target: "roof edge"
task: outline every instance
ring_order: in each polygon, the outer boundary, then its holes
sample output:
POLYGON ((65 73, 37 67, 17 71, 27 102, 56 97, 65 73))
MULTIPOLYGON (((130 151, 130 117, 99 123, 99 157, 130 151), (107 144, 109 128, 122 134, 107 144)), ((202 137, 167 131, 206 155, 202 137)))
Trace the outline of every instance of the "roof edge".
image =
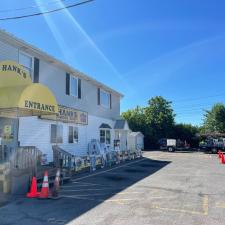
POLYGON ((111 92, 120 96, 120 98, 123 98, 124 96, 123 94, 98 81, 90 76, 85 74, 86 73, 81 72, 78 70, 56 58, 55 57, 50 55, 42 50, 28 43, 22 39, 19 38, 14 35, 13 34, 2 29, 0 29, 0 34, 4 35, 6 38, 6 43, 8 40, 8 43, 10 38, 12 42, 13 41, 17 43, 15 44, 22 45, 20 46, 21 48, 24 47, 26 51, 28 49, 32 51, 36 54, 44 58, 45 60, 61 67, 68 72, 72 74, 77 75, 84 78, 85 80, 90 81, 101 88, 101 87, 105 89, 110 92, 111 92))

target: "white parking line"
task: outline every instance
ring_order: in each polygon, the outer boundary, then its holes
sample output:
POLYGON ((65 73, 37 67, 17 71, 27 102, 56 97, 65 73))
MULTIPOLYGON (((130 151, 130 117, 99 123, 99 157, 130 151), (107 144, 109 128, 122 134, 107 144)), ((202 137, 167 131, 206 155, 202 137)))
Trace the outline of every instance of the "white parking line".
POLYGON ((98 188, 94 189, 96 188, 90 189, 74 189, 70 190, 72 189, 66 190, 61 190, 61 192, 77 192, 84 191, 82 192, 89 191, 100 191, 104 190, 102 191, 107 190, 121 190, 125 188, 123 187, 119 187, 121 188, 104 188, 96 189, 98 188))
MULTIPOLYGON (((92 197, 97 196, 102 196, 110 194, 111 195, 126 195, 133 194, 131 195, 138 194, 143 194, 143 192, 124 192, 120 193, 114 192, 106 193, 107 192, 103 193, 99 193, 85 194, 80 194, 70 195, 68 196, 79 197, 83 197, 94 196, 92 197)), ((153 198, 157 198, 159 197, 155 197, 153 198)))

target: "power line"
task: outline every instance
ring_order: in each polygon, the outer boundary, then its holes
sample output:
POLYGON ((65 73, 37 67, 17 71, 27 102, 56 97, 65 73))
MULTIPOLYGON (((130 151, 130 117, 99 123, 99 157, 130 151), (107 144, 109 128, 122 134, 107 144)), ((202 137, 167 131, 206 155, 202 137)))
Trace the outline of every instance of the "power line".
POLYGON ((84 1, 74 4, 67 6, 52 10, 48 11, 42 12, 31 14, 24 15, 20 16, 10 17, 0 18, 0 21, 14 20, 19 19, 31 17, 38 16, 46 14, 48 14, 64 10, 70 8, 72 8, 77 6, 84 5, 84 4, 89 3, 95 0, 87 0, 85 1, 84 1))
POLYGON ((37 8, 41 6, 49 6, 47 5, 63 2, 67 1, 65 0, 54 0, 56 1, 52 1, 44 4, 33 5, 26 7, 20 8, 10 9, 0 10, 0 13, 10 12, 19 11, 30 9, 37 8))

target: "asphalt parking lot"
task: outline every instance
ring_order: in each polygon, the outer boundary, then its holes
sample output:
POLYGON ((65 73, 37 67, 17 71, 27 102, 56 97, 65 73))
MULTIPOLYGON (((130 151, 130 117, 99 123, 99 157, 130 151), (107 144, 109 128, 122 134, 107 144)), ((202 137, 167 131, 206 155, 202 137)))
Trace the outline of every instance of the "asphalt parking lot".
POLYGON ((7 205, 0 208, 0 225, 12 225, 16 224, 27 225, 49 225, 56 224, 87 225, 99 224, 102 225, 128 225, 191 225, 220 225, 225 224, 225 165, 220 164, 216 155, 209 155, 197 152, 191 153, 176 153, 158 152, 145 152, 144 158, 118 165, 117 167, 99 170, 92 174, 86 174, 78 177, 74 177, 70 183, 62 187, 60 194, 62 198, 58 200, 42 200, 19 198, 7 205))

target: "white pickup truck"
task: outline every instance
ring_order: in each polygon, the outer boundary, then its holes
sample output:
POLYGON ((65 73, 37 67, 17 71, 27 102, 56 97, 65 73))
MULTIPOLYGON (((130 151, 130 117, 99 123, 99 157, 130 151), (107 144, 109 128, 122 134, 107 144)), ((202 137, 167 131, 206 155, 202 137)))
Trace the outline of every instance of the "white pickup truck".
POLYGON ((187 145, 186 147, 185 144, 187 142, 183 142, 179 140, 174 139, 170 139, 162 138, 164 139, 160 139, 159 143, 160 145, 160 149, 163 150, 169 150, 167 151, 172 152, 176 150, 180 150, 187 149, 187 145))

